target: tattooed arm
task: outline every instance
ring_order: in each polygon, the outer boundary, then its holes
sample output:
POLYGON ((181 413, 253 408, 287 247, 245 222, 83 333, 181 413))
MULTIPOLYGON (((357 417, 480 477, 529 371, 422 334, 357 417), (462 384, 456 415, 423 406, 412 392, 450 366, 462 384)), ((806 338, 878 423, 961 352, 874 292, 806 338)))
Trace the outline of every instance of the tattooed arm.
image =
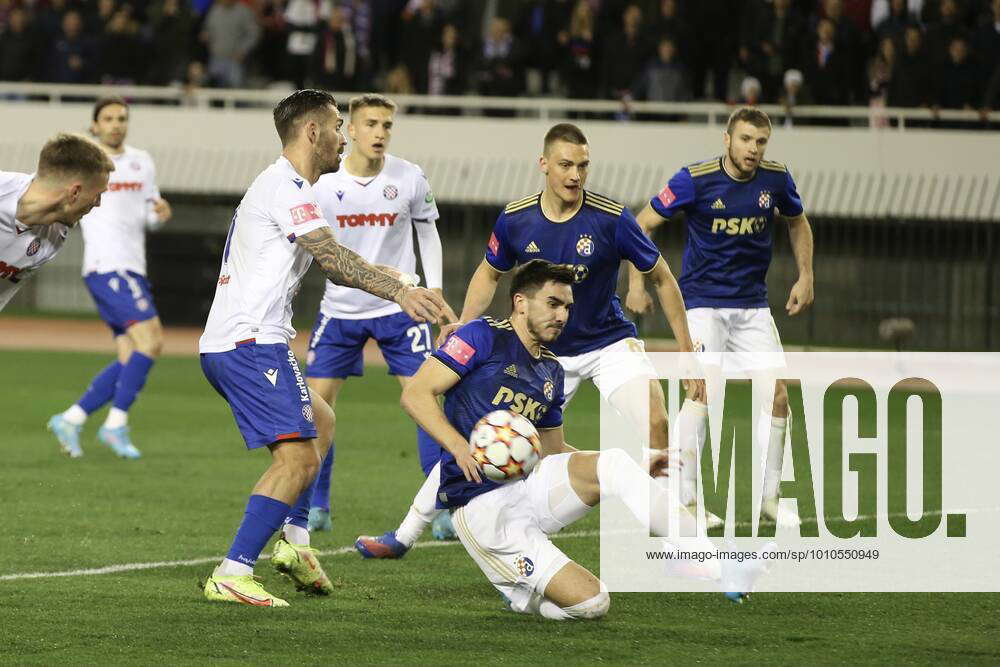
POLYGON ((357 288, 384 299, 398 303, 406 313, 418 321, 438 321, 444 304, 440 297, 429 290, 407 286, 395 277, 368 262, 356 253, 336 242, 329 229, 324 227, 296 237, 295 242, 311 254, 328 279, 336 284, 357 288))

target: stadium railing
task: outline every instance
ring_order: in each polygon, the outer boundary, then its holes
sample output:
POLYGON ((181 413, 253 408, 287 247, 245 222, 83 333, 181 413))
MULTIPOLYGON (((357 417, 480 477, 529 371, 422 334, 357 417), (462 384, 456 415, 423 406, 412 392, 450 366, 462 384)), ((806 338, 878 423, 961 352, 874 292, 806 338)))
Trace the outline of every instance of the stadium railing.
MULTIPOLYGON (((497 114, 525 116, 548 120, 586 115, 605 118, 622 117, 638 121, 661 121, 665 119, 717 125, 725 122, 734 107, 723 103, 631 101, 562 99, 542 97, 435 96, 423 95, 393 95, 393 99, 405 110, 475 116, 497 114)), ((264 90, 204 88, 190 90, 180 87, 121 86, 0 82, 0 100, 24 99, 59 104, 65 101, 76 102, 95 99, 113 92, 137 103, 200 107, 240 108, 271 107, 292 89, 285 88, 264 90)), ((971 127, 1000 122, 1000 111, 936 110, 925 108, 817 106, 788 106, 763 104, 758 106, 782 124, 788 119, 809 124, 846 124, 876 128, 892 127, 902 132, 909 127, 929 127, 936 123, 948 123, 971 127)), ((335 92, 341 105, 357 92, 335 92)))

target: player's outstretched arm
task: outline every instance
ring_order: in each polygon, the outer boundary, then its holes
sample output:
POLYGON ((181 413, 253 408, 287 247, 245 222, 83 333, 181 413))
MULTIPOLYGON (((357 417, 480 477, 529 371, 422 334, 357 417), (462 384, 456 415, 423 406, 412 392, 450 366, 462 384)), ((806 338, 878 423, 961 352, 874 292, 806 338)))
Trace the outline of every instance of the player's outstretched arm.
MULTIPOLYGON (((661 256, 649 274, 655 286, 658 299, 681 351, 687 353, 693 352, 693 344, 688 326, 684 301, 677 282, 665 260, 661 256)), ((707 395, 703 379, 685 381, 686 397, 695 401, 704 402, 707 395)))
POLYGON ((803 213, 795 217, 786 219, 788 224, 792 249, 798 269, 799 277, 796 283, 792 286, 786 308, 789 315, 794 316, 806 309, 813 301, 814 297, 813 274, 813 236, 807 216, 803 213))
POLYGON ((449 326, 443 326, 436 341, 436 345, 440 346, 444 341, 461 323, 465 323, 482 315, 492 302, 500 278, 503 274, 495 269, 484 259, 477 268, 468 286, 461 316, 459 318, 459 323, 449 326))
MULTIPOLYGON (((652 306, 652 300, 645 288, 644 275, 630 263, 628 271, 628 289, 625 301, 626 308, 637 315, 650 311, 652 306)), ((653 230, 666 221, 648 203, 635 219, 646 236, 651 236, 653 230)))
POLYGON ((438 401, 438 397, 446 392, 460 381, 460 376, 434 357, 430 357, 422 365, 418 371, 404 387, 400 401, 403 408, 420 427, 452 454, 468 481, 482 482, 479 467, 471 456, 469 444, 447 419, 438 401))
POLYGON ((384 299, 396 302, 412 317, 419 322, 439 322, 444 305, 438 295, 427 289, 406 286, 396 278, 374 266, 352 251, 336 242, 328 227, 323 227, 296 237, 295 242, 309 252, 314 258, 329 280, 336 284, 357 288, 384 299))

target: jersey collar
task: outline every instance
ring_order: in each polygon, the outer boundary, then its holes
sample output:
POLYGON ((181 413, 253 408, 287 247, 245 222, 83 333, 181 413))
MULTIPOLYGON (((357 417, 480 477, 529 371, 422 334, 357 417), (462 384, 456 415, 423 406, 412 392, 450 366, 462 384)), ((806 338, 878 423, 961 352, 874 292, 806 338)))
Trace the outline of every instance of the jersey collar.
POLYGON ((719 161, 720 167, 722 172, 731 180, 738 183, 747 183, 751 181, 756 177, 757 173, 756 169, 750 177, 744 179, 740 179, 735 177, 726 169, 724 156, 719 156, 719 161))

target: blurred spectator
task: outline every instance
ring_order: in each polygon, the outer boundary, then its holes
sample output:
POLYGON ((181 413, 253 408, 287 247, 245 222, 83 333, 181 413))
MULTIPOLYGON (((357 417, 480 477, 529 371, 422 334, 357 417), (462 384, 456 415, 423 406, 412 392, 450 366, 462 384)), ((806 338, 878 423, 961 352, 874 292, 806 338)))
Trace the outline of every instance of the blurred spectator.
POLYGON ((775 0, 768 2, 757 0, 743 23, 744 29, 738 58, 743 69, 760 80, 763 86, 765 99, 772 100, 777 98, 782 88, 782 78, 786 70, 799 67, 803 48, 802 39, 805 25, 805 21, 789 0, 775 0))
POLYGON ((762 88, 761 83, 756 77, 748 76, 743 79, 740 85, 741 104, 749 106, 755 106, 760 103, 762 88))
POLYGON ((782 81, 782 93, 780 97, 780 103, 784 106, 785 112, 785 120, 784 125, 789 128, 794 124, 793 120, 794 108, 802 102, 801 94, 803 87, 804 77, 801 71, 796 69, 789 69, 783 74, 782 81))
POLYGON ((356 70, 355 77, 359 90, 367 90, 371 88, 371 79, 375 64, 372 39, 374 16, 374 9, 372 5, 372 0, 344 0, 341 5, 347 13, 347 20, 355 40, 356 58, 356 70))
POLYGON ((84 31, 90 35, 98 35, 102 33, 117 9, 115 0, 97 0, 92 6, 86 16, 84 23, 84 31))
POLYGON ((188 3, 182 0, 159 0, 150 6, 148 14, 151 37, 149 47, 152 62, 148 74, 148 82, 154 85, 164 85, 183 80, 191 55, 193 23, 192 11, 188 3))
POLYGON ((32 81, 38 77, 39 45, 38 36, 28 24, 27 14, 23 8, 15 7, 9 13, 5 29, 0 32, 0 80, 7 81, 32 81))
POLYGON ((261 75, 270 81, 284 80, 287 75, 286 52, 287 54, 287 32, 284 17, 284 10, 285 0, 258 0, 255 4, 256 21, 261 32, 254 54, 261 75))
POLYGON ((846 95, 843 103, 859 103, 867 98, 867 85, 863 75, 867 48, 860 32, 853 22, 846 17, 843 12, 843 0, 823 0, 822 5, 824 16, 831 21, 834 27, 834 38, 839 51, 843 58, 843 62, 846 90, 846 95))
POLYGON ((874 27, 876 40, 880 43, 884 38, 888 37, 897 41, 897 46, 901 45, 902 35, 907 27, 916 23, 916 16, 908 9, 907 0, 877 0, 873 6, 872 23, 874 27), (884 15, 881 11, 876 14, 875 8, 880 1, 887 6, 884 15))
POLYGON ((895 18, 897 20, 903 16, 910 17, 910 21, 915 23, 922 12, 924 0, 873 0, 871 10, 871 24, 878 33, 878 27, 886 20, 895 18))
POLYGON ((36 11, 34 23, 37 29, 41 39, 44 44, 50 44, 59 38, 62 34, 63 16, 69 10, 67 0, 49 0, 49 2, 40 6, 36 11))
POLYGON ((729 79, 729 72, 733 63, 733 50, 722 45, 738 44, 740 17, 746 6, 742 0, 698 0, 689 5, 693 27, 694 41, 691 45, 692 51, 692 85, 695 96, 699 97, 705 92, 709 74, 712 84, 709 99, 723 101, 727 99, 727 90, 729 79))
POLYGON ((936 100, 936 106, 946 109, 973 109, 979 106, 983 91, 977 67, 970 61, 968 43, 963 37, 955 37, 949 45, 947 62, 942 67, 939 77, 939 82, 936 100))
POLYGON ((506 18, 494 17, 490 23, 489 34, 484 42, 475 73, 476 88, 480 95, 507 96, 518 96, 523 90, 523 75, 518 44, 511 32, 511 24, 506 18))
POLYGON ((688 63, 691 56, 689 45, 692 34, 692 27, 678 14, 678 0, 661 0, 658 4, 658 12, 653 19, 648 23, 649 27, 647 38, 650 42, 659 43, 661 38, 670 38, 674 43, 677 57, 680 61, 688 63))
POLYGON ((51 81, 62 83, 91 83, 95 64, 93 41, 83 33, 83 21, 78 10, 67 10, 63 16, 61 34, 52 46, 49 56, 49 76, 51 81))
POLYGON ((539 78, 537 90, 531 92, 548 93, 558 86, 556 78, 560 68, 559 57, 560 50, 557 36, 568 24, 573 4, 571 0, 532 0, 523 5, 516 22, 515 30, 521 39, 525 57, 524 65, 528 68, 534 70, 539 78))
POLYGON ((988 81, 993 77, 994 73, 1000 65, 1000 0, 992 0, 990 7, 990 12, 985 15, 982 23, 972 36, 972 51, 979 63, 981 80, 988 81))
POLYGON ((822 18, 817 24, 814 44, 804 60, 806 82, 814 102, 820 105, 847 105, 849 75, 847 55, 835 38, 835 26, 829 18, 822 18))
POLYGON ((386 94, 393 95, 410 95, 414 94, 414 90, 408 68, 404 64, 399 64, 387 72, 384 86, 386 94))
MULTIPOLYGON (((965 27, 959 21, 957 0, 941 0, 938 20, 927 25, 926 40, 926 49, 928 58, 932 66, 936 68, 944 67, 951 59, 951 44, 957 37, 967 41, 968 33, 965 27)), ((969 46, 966 42, 966 51, 969 46)))
POLYGON ((439 35, 443 21, 443 14, 436 0, 409 0, 402 14, 401 37, 403 62, 411 64, 410 75, 416 93, 426 93, 428 85, 427 68, 421 65, 429 61, 430 53, 439 35))
POLYGON ((220 87, 241 87, 245 80, 245 60, 256 44, 260 35, 260 29, 257 24, 253 12, 245 5, 232 0, 215 0, 205 19, 201 39, 207 45, 209 56, 208 72, 213 83, 220 87))
POLYGON ((896 49, 895 42, 892 37, 886 36, 879 43, 877 52, 869 64, 868 74, 870 99, 870 105, 876 107, 883 107, 887 105, 889 85, 892 79, 892 75, 896 62, 896 49))
POLYGON ((98 43, 98 77, 101 83, 128 84, 135 83, 139 74, 138 68, 142 60, 142 46, 135 32, 135 28, 130 20, 128 12, 123 9, 118 9, 112 14, 104 28, 98 43))
MULTIPOLYGON (((321 26, 331 14, 332 8, 330 0, 288 0, 285 6, 283 16, 287 31, 285 60, 286 66, 286 76, 294 85, 295 89, 303 89, 310 65, 315 60, 317 51, 317 37, 321 26)), ((323 64, 322 71, 328 75, 333 75, 338 66, 323 64)), ((344 19, 342 11, 336 27, 337 35, 342 35, 344 19)), ((328 44, 323 48, 324 54, 330 55, 335 49, 328 44)), ((340 67, 345 62, 341 58, 340 67)))
POLYGON ((563 71, 562 78, 567 90, 568 97, 581 99, 594 98, 597 92, 597 83, 596 78, 597 68, 594 59, 595 41, 594 43, 595 18, 590 3, 586 0, 577 0, 571 15, 568 29, 560 31, 557 38, 562 50, 563 71))
POLYGON ((904 47, 896 62, 888 90, 887 102, 890 107, 909 107, 926 106, 930 98, 931 88, 928 64, 923 49, 921 29, 915 25, 907 28, 904 34, 904 47))
POLYGON ((604 59, 603 87, 606 96, 615 99, 621 99, 629 94, 636 77, 650 57, 650 49, 644 35, 641 31, 642 12, 637 4, 629 4, 625 9, 622 16, 622 29, 612 37, 612 42, 608 45, 609 51, 604 59))
POLYGON ((356 45, 352 30, 347 20, 347 13, 343 7, 336 7, 332 11, 317 41, 313 57, 312 78, 316 86, 335 91, 356 90, 357 55, 356 45))
POLYGON ((183 83, 183 89, 181 103, 184 106, 199 106, 202 105, 195 94, 208 83, 207 70, 203 62, 193 60, 187 65, 183 83))
POLYGON ((691 100, 691 93, 688 74, 684 65, 678 62, 676 45, 672 39, 665 38, 660 40, 658 44, 656 57, 648 64, 638 80, 633 91, 635 98, 641 100, 670 102, 687 101, 691 100))
POLYGON ((432 95, 460 95, 466 92, 466 70, 467 56, 461 42, 458 30, 454 24, 448 23, 442 29, 440 43, 431 54, 428 65, 428 78, 429 84, 428 93, 432 95))

